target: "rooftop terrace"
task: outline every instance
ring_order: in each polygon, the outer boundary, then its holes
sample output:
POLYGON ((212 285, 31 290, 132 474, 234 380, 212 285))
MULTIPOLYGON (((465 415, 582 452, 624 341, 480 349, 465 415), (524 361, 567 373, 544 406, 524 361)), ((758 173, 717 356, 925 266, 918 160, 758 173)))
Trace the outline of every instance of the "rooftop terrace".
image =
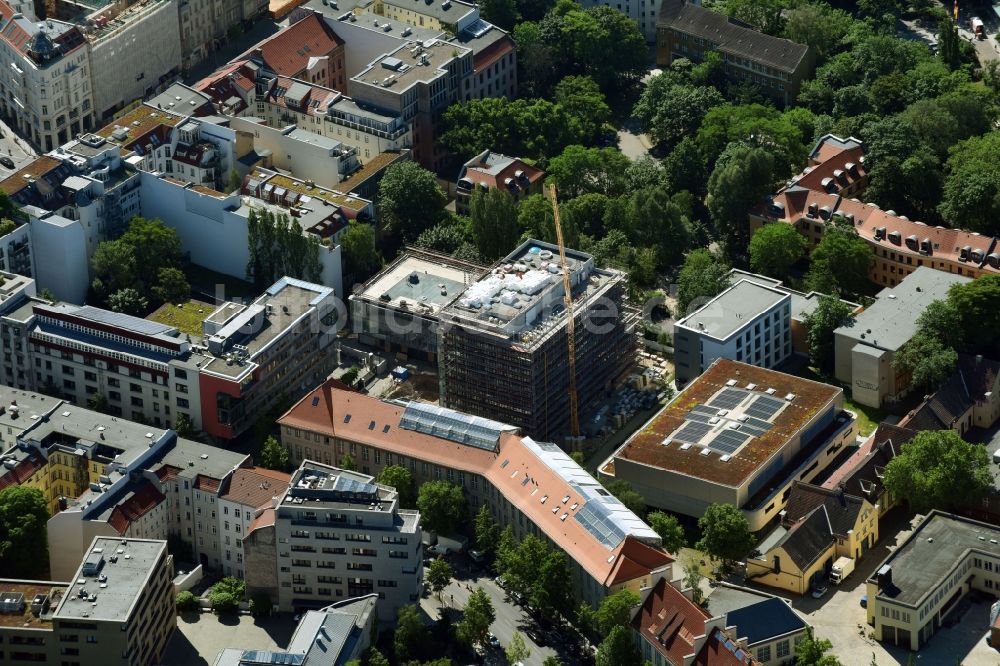
POLYGON ((408 48, 405 44, 390 53, 379 57, 367 68, 352 78, 352 84, 365 83, 381 87, 398 94, 418 83, 428 83, 444 75, 444 67, 451 61, 462 54, 467 53, 469 49, 436 39, 429 39, 408 48))
POLYGON ((6 597, 4 607, 0 612, 0 627, 39 629, 51 628, 51 615, 60 602, 69 585, 62 583, 31 581, 7 580, 0 579, 0 598, 6 597), (48 597, 45 613, 35 614, 32 609, 33 602, 40 596, 48 597), (20 604, 17 598, 20 594, 20 604))
POLYGON ((734 487, 741 485, 767 463, 810 421, 843 394, 842 389, 778 372, 721 358, 689 385, 669 404, 626 442, 613 457, 624 459, 734 487))

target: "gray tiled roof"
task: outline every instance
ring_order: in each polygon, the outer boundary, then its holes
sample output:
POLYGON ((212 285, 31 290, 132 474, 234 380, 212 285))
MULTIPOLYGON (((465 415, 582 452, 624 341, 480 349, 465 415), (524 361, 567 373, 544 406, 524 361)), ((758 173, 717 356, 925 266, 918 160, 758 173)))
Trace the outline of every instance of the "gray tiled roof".
POLYGON ((687 34, 703 38, 709 41, 719 52, 749 59, 779 70, 791 73, 795 71, 808 53, 808 47, 785 39, 771 36, 757 31, 746 24, 716 12, 683 0, 666 0, 661 7, 658 24, 675 28, 687 34))

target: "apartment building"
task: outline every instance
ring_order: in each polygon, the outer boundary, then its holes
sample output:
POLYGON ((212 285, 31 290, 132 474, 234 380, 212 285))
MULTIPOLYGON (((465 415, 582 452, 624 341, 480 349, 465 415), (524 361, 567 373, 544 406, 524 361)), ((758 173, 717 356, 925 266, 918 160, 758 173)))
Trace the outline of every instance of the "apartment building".
POLYGON ((42 150, 51 150, 77 134, 91 129, 95 123, 95 92, 92 87, 90 46, 80 28, 70 23, 53 19, 38 23, 31 17, 17 12, 7 3, 0 0, 0 58, 9 65, 0 70, 0 112, 6 122, 42 150))
POLYGON ((174 563, 163 541, 106 538, 98 537, 91 542, 70 583, 36 581, 0 580, 3 603, 0 607, 0 635, 5 649, 0 651, 0 664, 38 663, 63 664, 67 666, 144 666, 158 661, 163 655, 176 626, 172 580, 174 563))
POLYGON ((845 447, 853 445, 857 430, 855 415, 844 409, 844 391, 839 388, 721 357, 680 393, 599 467, 601 477, 627 480, 652 506, 697 518, 713 503, 730 503, 743 510, 753 531, 758 531, 777 518, 784 509, 796 481, 815 481, 845 447))
POLYGON ((1000 584, 1000 531, 993 525, 934 510, 928 514, 904 541, 883 562, 867 580, 867 621, 875 635, 875 639, 915 651, 924 646, 942 626, 950 612, 956 609, 973 589, 994 597, 1000 584))
POLYGON ((662 0, 656 30, 656 59, 658 65, 666 67, 679 57, 699 62, 710 51, 718 52, 724 59, 726 78, 735 83, 746 83, 757 86, 762 93, 782 105, 788 105, 795 101, 802 81, 811 74, 815 56, 810 48, 783 38, 775 37, 754 30, 751 26, 687 0, 662 0))
MULTIPOLYGON (((442 309, 438 349, 441 404, 446 407, 515 425, 531 436, 541 439, 561 438, 569 432, 567 320, 557 246, 531 239, 518 246, 493 270, 469 286, 442 309)), ((593 256, 570 249, 566 253, 574 306, 577 404, 582 408, 603 395, 633 363, 635 314, 624 308, 626 274, 616 270, 595 268, 593 256)))
POLYGON ((378 595, 377 611, 380 622, 392 624, 400 607, 418 602, 424 573, 419 512, 400 510, 395 489, 377 484, 372 476, 345 470, 305 459, 292 475, 287 489, 253 526, 243 548, 265 553, 271 563, 270 570, 247 569, 248 588, 270 590, 276 571, 278 607, 284 611, 323 608, 332 600, 378 595))
POLYGON ((280 77, 295 79, 340 91, 347 91, 347 78, 344 42, 318 12, 306 16, 260 42, 235 60, 248 60, 273 72, 280 77))
POLYGON ((271 664, 294 664, 298 666, 326 666, 330 664, 345 664, 361 659, 378 635, 378 616, 375 610, 378 597, 374 595, 336 602, 319 610, 309 610, 302 614, 286 650, 282 651, 235 648, 227 648, 219 653, 213 666, 259 666, 262 658, 269 659, 271 664))
POLYGON ((928 396, 900 421, 900 425, 917 431, 932 430, 954 430, 963 436, 972 428, 990 429, 1000 416, 1000 363, 977 355, 959 354, 955 369, 947 380, 932 394, 928 396))
POLYGON ((793 663, 796 647, 807 637, 811 627, 799 613, 793 609, 791 601, 757 590, 721 582, 713 587, 707 597, 704 607, 712 618, 724 617, 726 631, 745 652, 751 654, 759 666, 782 666, 793 663))
POLYGON ((900 400, 906 396, 910 388, 910 374, 893 363, 897 353, 907 344, 917 331, 918 319, 931 302, 945 299, 951 286, 969 282, 971 278, 943 272, 926 267, 919 267, 894 287, 887 287, 878 293, 873 303, 848 324, 837 328, 834 333, 835 377, 851 387, 852 399, 862 404, 877 407, 900 400))
POLYGON ((267 0, 189 0, 178 4, 182 66, 187 69, 203 60, 227 42, 233 30, 241 32, 243 28, 268 12, 268 4, 267 0))
POLYGON ((813 246, 819 242, 828 223, 835 219, 852 225, 859 236, 872 246, 874 258, 869 277, 872 282, 883 287, 895 287, 906 277, 921 267, 972 278, 1000 273, 1000 251, 997 247, 997 239, 974 232, 928 225, 860 200, 868 181, 863 146, 857 138, 842 139, 828 135, 819 141, 810 156, 810 164, 806 171, 749 213, 749 229, 751 234, 762 225, 777 222, 793 225, 813 246))
POLYGON ((436 360, 441 309, 459 295, 466 286, 484 274, 487 267, 457 260, 450 256, 417 248, 408 248, 389 265, 349 296, 352 325, 361 342, 406 355, 422 355, 430 361, 436 360))
POLYGON ((222 567, 223 575, 246 579, 243 542, 249 533, 251 524, 260 512, 273 506, 275 500, 285 495, 291 478, 289 474, 259 467, 236 469, 219 491, 218 514, 218 527, 223 555, 222 567))
POLYGON ((531 533, 567 553, 573 578, 573 591, 579 599, 596 606, 606 595, 625 588, 642 593, 663 577, 670 579, 673 559, 659 547, 661 538, 554 444, 540 443, 522 435, 512 426, 421 403, 379 400, 353 391, 331 380, 307 395, 279 419, 282 442, 289 448, 293 461, 313 460, 336 461, 349 453, 363 474, 376 475, 387 466, 395 464, 408 468, 417 484, 433 480, 446 480, 463 488, 472 514, 485 504, 499 524, 511 526, 519 538, 531 533))
POLYGON ((541 194, 545 172, 517 158, 508 157, 490 150, 486 150, 465 163, 460 172, 456 187, 456 209, 459 214, 468 214, 470 201, 477 188, 484 191, 494 188, 504 188, 517 202, 533 194, 541 194))

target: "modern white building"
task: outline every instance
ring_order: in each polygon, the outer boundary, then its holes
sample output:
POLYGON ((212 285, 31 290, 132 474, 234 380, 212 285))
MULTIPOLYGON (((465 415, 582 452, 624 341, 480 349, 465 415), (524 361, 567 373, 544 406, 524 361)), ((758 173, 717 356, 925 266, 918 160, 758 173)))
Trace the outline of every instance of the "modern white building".
POLYGON ((246 579, 243 542, 250 530, 250 526, 260 512, 273 507, 277 499, 285 495, 291 478, 289 474, 259 467, 237 469, 226 481, 220 492, 218 506, 218 530, 222 549, 221 568, 223 575, 246 579))
POLYGON ((379 621, 390 623, 396 619, 398 608, 419 601, 423 576, 423 558, 419 512, 400 510, 396 489, 375 483, 374 477, 307 460, 293 473, 288 489, 272 509, 265 510, 251 526, 251 536, 244 543, 244 549, 264 550, 277 571, 249 567, 246 572, 248 589, 271 589, 276 574, 278 608, 284 611, 322 608, 334 600, 377 594, 379 621))
POLYGON ((751 280, 741 280, 694 312, 674 324, 674 340, 677 382, 687 382, 701 374, 719 358, 724 358, 773 369, 792 354, 791 305, 792 299, 789 293, 751 280))

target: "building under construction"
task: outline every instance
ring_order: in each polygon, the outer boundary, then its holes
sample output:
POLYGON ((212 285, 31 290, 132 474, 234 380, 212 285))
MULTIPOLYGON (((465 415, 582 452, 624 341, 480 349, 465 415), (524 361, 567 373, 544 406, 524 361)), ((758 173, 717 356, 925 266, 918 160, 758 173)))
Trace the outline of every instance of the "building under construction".
MULTIPOLYGON (((570 432, 567 318, 558 246, 529 239, 441 310, 438 349, 441 405, 514 425, 536 439, 556 441, 570 432)), ((566 258, 572 291, 575 328, 576 385, 581 418, 588 417, 587 406, 604 397, 616 379, 623 375, 634 360, 636 345, 634 330, 638 315, 625 309, 626 275, 618 270, 595 268, 592 255, 567 249, 566 258)))

